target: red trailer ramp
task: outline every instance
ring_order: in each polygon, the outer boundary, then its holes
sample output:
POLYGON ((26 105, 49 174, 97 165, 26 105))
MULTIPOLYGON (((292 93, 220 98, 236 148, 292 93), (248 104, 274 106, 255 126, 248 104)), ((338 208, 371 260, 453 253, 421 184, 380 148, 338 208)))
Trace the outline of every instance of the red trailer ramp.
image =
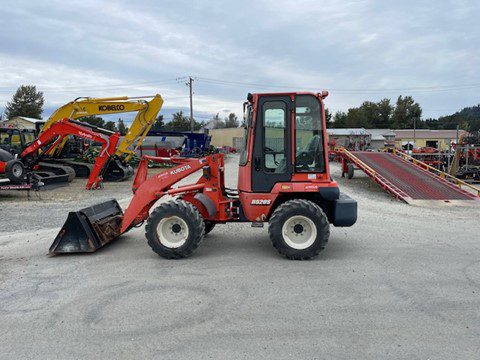
POLYGON ((345 159, 354 164, 362 170, 383 188, 397 198, 409 203, 418 200, 479 200, 480 198, 469 191, 465 191, 443 177, 435 174, 413 163, 394 153, 380 152, 363 152, 359 151, 351 152, 344 150, 343 153, 345 159))

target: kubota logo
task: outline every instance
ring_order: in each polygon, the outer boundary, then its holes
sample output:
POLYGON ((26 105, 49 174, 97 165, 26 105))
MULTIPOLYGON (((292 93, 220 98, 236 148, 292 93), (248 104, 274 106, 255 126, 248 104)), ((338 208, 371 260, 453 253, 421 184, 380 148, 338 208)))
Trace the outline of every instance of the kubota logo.
POLYGON ((85 138, 93 139, 93 136, 87 133, 85 133, 81 131, 78 132, 79 136, 81 136, 85 138))
POLYGON ((99 105, 99 110, 102 111, 123 111, 125 108, 125 106, 120 104, 118 105, 99 105))
POLYGON ((186 165, 181 167, 180 167, 171 171, 170 174, 170 175, 174 175, 187 170, 192 168, 191 167, 190 165, 186 165))
POLYGON ((271 204, 271 200, 269 199, 252 199, 251 201, 251 205, 269 205, 271 204))

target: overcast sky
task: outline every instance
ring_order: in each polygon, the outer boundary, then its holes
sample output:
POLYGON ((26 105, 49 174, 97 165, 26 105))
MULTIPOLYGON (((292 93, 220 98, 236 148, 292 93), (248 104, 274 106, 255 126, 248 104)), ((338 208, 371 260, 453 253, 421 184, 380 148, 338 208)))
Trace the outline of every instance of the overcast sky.
POLYGON ((286 90, 330 90, 327 107, 334 111, 360 105, 363 100, 378 100, 384 97, 395 99, 399 95, 412 95, 424 108, 424 117, 437 117, 479 103, 480 75, 480 0, 424 1, 394 1, 376 0, 354 1, 261 0, 253 1, 97 1, 17 1, 4 2, 0 6, 0 109, 4 106, 20 84, 34 84, 46 94, 46 117, 55 107, 80 96, 143 95, 161 93, 165 100, 163 113, 168 116, 174 109, 188 109, 188 89, 183 78, 190 75, 194 77, 194 109, 200 120, 210 118, 213 113, 241 112, 241 105, 247 93, 286 90))

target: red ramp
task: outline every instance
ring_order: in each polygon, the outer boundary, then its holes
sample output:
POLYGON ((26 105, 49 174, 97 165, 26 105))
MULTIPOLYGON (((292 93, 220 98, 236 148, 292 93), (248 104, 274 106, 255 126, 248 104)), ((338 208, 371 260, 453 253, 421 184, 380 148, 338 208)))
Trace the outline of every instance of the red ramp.
POLYGON ((473 194, 460 188, 456 185, 445 179, 393 153, 381 152, 353 152, 343 151, 344 156, 351 162, 361 169, 382 187, 396 197, 407 202, 414 200, 479 200, 479 198, 473 194))

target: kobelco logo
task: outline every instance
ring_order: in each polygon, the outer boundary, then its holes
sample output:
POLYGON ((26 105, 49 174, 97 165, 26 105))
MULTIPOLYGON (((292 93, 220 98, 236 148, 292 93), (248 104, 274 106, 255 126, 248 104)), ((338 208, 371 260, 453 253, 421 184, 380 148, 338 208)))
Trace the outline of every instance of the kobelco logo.
POLYGON ((99 110, 102 111, 123 111, 125 108, 125 106, 120 104, 116 105, 99 105, 99 110))
POLYGON ((87 133, 85 133, 81 131, 78 132, 79 136, 81 136, 85 138, 93 139, 93 136, 87 133))
POLYGON ((251 201, 251 205, 269 205, 271 204, 271 200, 269 199, 252 199, 251 201))
POLYGON ((174 175, 187 170, 192 168, 191 167, 190 165, 186 165, 184 166, 183 166, 179 168, 175 169, 170 172, 170 175, 174 175))

